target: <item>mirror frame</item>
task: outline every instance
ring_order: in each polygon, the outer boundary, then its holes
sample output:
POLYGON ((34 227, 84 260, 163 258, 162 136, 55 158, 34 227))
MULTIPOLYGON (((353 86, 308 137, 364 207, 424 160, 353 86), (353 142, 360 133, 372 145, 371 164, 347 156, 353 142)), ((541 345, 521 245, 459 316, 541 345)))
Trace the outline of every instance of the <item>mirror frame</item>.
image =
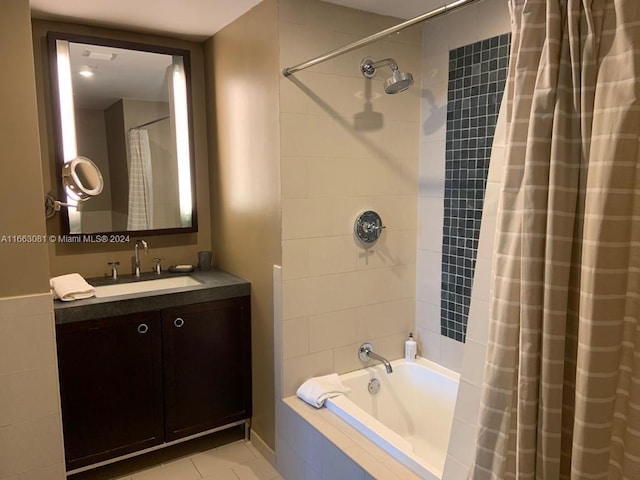
POLYGON ((66 209, 60 211, 61 232, 72 237, 80 237, 86 235, 128 235, 133 237, 163 235, 198 232, 197 213, 196 178, 195 171, 196 167, 194 147, 195 147, 194 136, 191 66, 189 50, 158 45, 111 38, 65 32, 49 31, 47 35, 47 52, 49 67, 51 90, 50 94, 53 117, 53 126, 55 151, 56 177, 57 189, 59 198, 66 198, 66 194, 61 177, 64 165, 64 150, 62 130, 62 118, 59 97, 59 85, 56 40, 64 40, 70 42, 155 53, 183 57, 186 89, 191 193, 192 216, 191 226, 185 227, 177 227, 158 229, 71 233, 69 215, 66 209))

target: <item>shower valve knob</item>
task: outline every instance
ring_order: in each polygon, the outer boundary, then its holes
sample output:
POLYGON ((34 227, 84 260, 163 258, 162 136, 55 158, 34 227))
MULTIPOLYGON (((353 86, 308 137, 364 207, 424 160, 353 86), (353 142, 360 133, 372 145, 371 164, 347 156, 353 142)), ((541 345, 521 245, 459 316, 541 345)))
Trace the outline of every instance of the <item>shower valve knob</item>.
POLYGON ((379 214, 373 211, 367 211, 360 214, 357 218, 354 225, 354 232, 359 242, 364 248, 368 248, 375 244, 382 232, 382 230, 386 228, 383 224, 379 214))
POLYGON ((362 228, 366 233, 373 232, 386 228, 386 226, 372 223, 363 223, 362 228))

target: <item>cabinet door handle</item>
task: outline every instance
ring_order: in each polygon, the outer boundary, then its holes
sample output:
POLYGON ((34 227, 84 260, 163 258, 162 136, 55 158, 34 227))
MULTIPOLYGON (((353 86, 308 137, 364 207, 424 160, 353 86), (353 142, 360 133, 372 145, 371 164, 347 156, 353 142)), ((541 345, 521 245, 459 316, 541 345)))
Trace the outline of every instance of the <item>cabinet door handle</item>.
POLYGON ((184 324, 185 323, 183 319, 179 317, 174 320, 174 326, 177 328, 181 328, 184 324))
POLYGON ((143 323, 139 325, 137 329, 138 333, 143 334, 147 333, 149 331, 149 327, 147 324, 143 323))

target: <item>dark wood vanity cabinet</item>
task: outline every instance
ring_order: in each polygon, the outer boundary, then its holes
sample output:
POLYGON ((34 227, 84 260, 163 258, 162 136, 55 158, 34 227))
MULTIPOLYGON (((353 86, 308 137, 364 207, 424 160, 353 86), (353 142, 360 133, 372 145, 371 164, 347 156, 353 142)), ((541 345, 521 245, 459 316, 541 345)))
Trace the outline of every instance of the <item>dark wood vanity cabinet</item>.
POLYGON ((249 418, 251 414, 250 305, 248 296, 94 320, 57 324, 56 329, 66 465, 68 471, 120 456, 249 418))
POLYGON ((157 445, 163 442, 162 409, 161 326, 157 312, 146 312, 83 322, 56 325, 56 331, 61 401, 63 412, 63 425, 67 466, 69 470, 157 445))
POLYGON ((162 310, 165 425, 165 440, 170 441, 251 417, 251 372, 250 317, 248 300, 229 299, 162 310))

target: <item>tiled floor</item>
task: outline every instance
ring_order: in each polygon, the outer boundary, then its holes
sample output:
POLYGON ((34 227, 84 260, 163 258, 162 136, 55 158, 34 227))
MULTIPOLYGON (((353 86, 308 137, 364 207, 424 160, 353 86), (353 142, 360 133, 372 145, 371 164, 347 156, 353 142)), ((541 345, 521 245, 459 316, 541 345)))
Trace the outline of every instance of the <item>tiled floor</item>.
POLYGON ((233 436, 219 432, 223 434, 192 441, 187 444, 179 445, 115 464, 69 477, 70 480, 232 480, 283 480, 279 474, 251 443, 243 440, 235 440, 233 436))

